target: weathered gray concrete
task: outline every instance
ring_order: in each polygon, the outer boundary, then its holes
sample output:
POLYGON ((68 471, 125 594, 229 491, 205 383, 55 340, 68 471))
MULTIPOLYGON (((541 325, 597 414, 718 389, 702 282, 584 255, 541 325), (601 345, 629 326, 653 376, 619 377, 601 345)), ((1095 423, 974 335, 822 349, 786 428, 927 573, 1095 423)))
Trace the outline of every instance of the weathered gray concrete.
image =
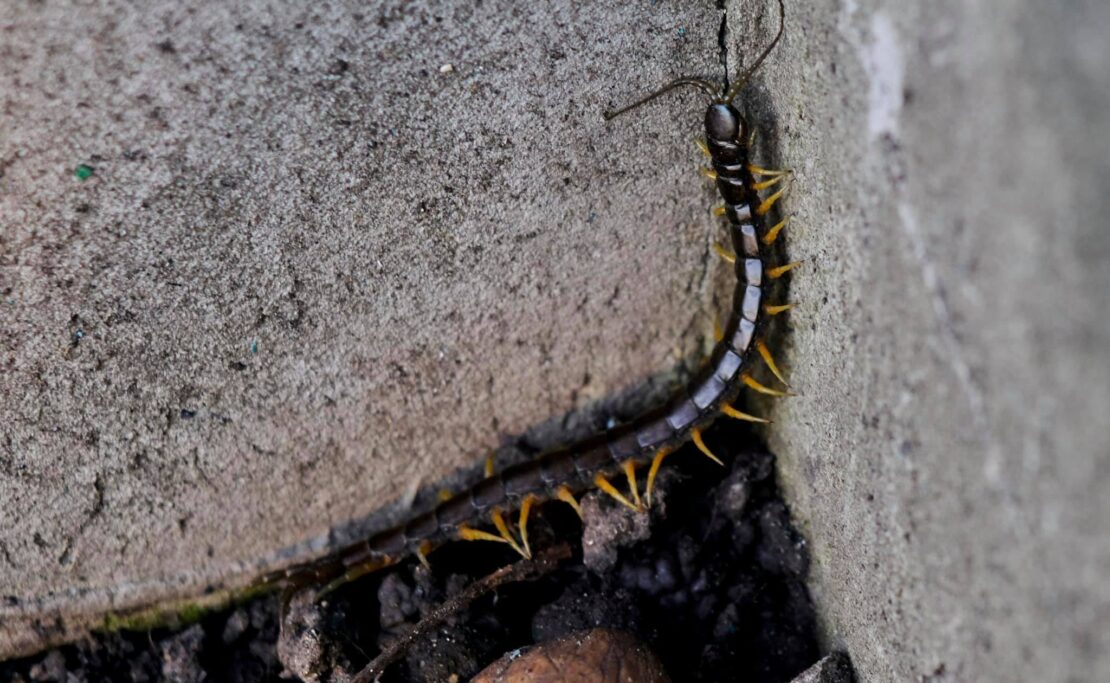
POLYGON ((332 526, 369 514, 416 486, 478 461, 504 437, 649 379, 699 353, 722 303, 724 267, 709 257, 711 190, 693 173, 701 162, 690 141, 701 117, 693 95, 672 99, 616 126, 604 125, 599 112, 680 70, 710 71, 717 62, 718 10, 660 4, 336 3, 300 10, 283 3, 254 2, 230 10, 215 3, 69 4, 0 3, 0 340, 0 596, 0 655, 36 646, 104 612, 197 592, 212 583, 232 583, 279 559, 280 550, 321 548, 332 526), (78 163, 95 169, 84 182, 73 175, 78 163))
POLYGON ((833 647, 848 649, 862 681, 1110 681, 1110 378, 1110 183, 1110 7, 1105 3, 847 1, 838 4, 794 3, 784 48, 768 63, 755 104, 773 117, 779 156, 798 170, 790 248, 793 256, 811 259, 792 287, 800 308, 786 361, 802 397, 777 405, 772 441, 793 506, 812 545, 815 592, 833 647))

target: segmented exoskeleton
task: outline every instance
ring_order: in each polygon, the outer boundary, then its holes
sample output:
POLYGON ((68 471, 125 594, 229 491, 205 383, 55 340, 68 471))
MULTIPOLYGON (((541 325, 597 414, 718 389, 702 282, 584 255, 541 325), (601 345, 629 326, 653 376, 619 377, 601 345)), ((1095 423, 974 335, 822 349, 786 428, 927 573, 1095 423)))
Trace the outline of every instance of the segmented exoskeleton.
POLYGON ((732 251, 718 245, 718 253, 733 263, 737 279, 730 318, 704 369, 664 406, 607 432, 489 475, 474 486, 443 501, 436 508, 395 527, 344 548, 325 559, 276 572, 263 578, 266 583, 290 579, 299 584, 331 581, 329 588, 393 563, 412 552, 423 558, 437 544, 451 539, 496 541, 509 544, 525 557, 531 556, 527 528, 529 511, 541 497, 557 498, 579 509, 574 492, 595 485, 622 504, 641 511, 650 505, 654 481, 665 456, 690 440, 705 455, 720 463, 702 439, 702 430, 719 415, 755 422, 767 421, 735 409, 731 403, 744 387, 773 397, 787 394, 758 382, 750 373, 758 357, 779 381, 784 380, 765 343, 767 319, 791 308, 789 304, 766 302, 765 286, 799 264, 769 265, 770 250, 787 221, 768 226, 767 216, 784 191, 791 172, 762 169, 750 163, 749 125, 732 102, 782 37, 785 11, 779 0, 780 26, 775 38, 732 87, 723 91, 699 78, 680 78, 627 107, 605 115, 606 121, 680 86, 695 86, 713 98, 705 113, 705 143, 699 145, 712 163, 703 173, 714 180, 724 204, 714 212, 727 217, 732 251), (502 509, 519 509, 518 532, 514 534, 502 516, 502 509), (636 468, 650 463, 643 499, 636 481, 636 468), (623 474, 629 485, 628 495, 622 494, 609 480, 615 474, 623 474), (474 528, 469 525, 488 514, 497 533, 474 528), (778 186, 765 200, 758 195, 761 190, 778 186))

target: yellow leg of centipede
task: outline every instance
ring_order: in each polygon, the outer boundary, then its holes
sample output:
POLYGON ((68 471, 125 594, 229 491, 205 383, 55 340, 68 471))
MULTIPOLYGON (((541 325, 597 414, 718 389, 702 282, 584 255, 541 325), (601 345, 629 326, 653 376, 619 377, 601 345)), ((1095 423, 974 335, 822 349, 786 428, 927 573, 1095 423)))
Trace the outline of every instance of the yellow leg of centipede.
POLYGON ((317 599, 321 598, 346 584, 358 579, 363 576, 374 572, 394 564, 397 560, 389 556, 349 568, 344 574, 326 584, 316 595, 317 599))
POLYGON ((713 249, 720 258, 730 264, 734 264, 736 260, 736 255, 725 247, 719 242, 714 242, 713 249))
POLYGON ((804 263, 804 261, 796 261, 767 270, 767 275, 772 279, 778 279, 784 274, 798 267, 804 263))
POLYGON ((420 543, 416 551, 416 555, 421 564, 428 570, 431 571, 431 566, 427 556, 433 548, 433 545, 430 541, 426 540, 420 543))
MULTIPOLYGON (((787 183, 782 187, 762 201, 755 210, 756 214, 761 216, 766 215, 789 188, 791 184, 787 183)), ((783 176, 788 178, 790 176, 783 176)))
POLYGON ((669 456, 672 450, 665 448, 656 452, 652 460, 650 468, 647 477, 645 492, 646 504, 649 509, 652 505, 652 497, 656 478, 664 459, 669 456))
POLYGON ((691 430, 690 434, 693 441, 698 450, 715 462, 719 465, 724 466, 724 463, 708 448, 703 439, 702 434, 702 430, 696 427, 691 430))
POLYGON ((636 463, 631 459, 624 462, 622 468, 625 474, 626 478, 636 509, 640 511, 644 509, 638 489, 635 473, 636 463))
POLYGON ((484 476, 487 478, 491 477, 495 473, 494 462, 494 455, 490 454, 492 455, 487 456, 484 462, 484 476))
POLYGON ((521 504, 518 527, 521 540, 524 551, 524 557, 529 560, 532 556, 530 548, 527 527, 530 511, 536 500, 535 495, 529 494, 523 499, 521 504))
POLYGON ((460 525, 457 528, 458 539, 466 541, 484 541, 500 543, 507 543, 506 539, 498 535, 482 530, 473 528, 466 525, 460 525))
POLYGON ((748 387, 760 393, 775 397, 780 397, 795 396, 792 393, 778 390, 768 387, 760 383, 749 375, 743 375, 742 382, 748 387))
POLYGON ((713 333, 715 342, 719 343, 723 340, 724 336, 724 331, 719 321, 715 319, 713 322, 713 333))
POLYGON ((716 181, 718 176, 717 172, 713 169, 709 168, 701 168, 700 172, 702 176, 711 181, 716 181))
POLYGON ((614 487, 603 474, 599 473, 594 477, 594 483, 598 488, 618 502, 632 510, 637 512, 640 510, 634 504, 614 487))
POLYGON ((580 519, 584 519, 583 513, 580 505, 568 487, 564 485, 557 488, 555 494, 557 499, 571 506, 577 514, 580 519))
POLYGON ((694 143, 705 157, 712 158, 711 154, 706 141, 701 138, 695 138, 694 143))
POLYGON ((500 510, 495 509, 491 513, 491 519, 499 534, 518 554, 527 559, 530 557, 528 556, 512 534, 502 515, 500 510))
POLYGON ((781 174, 770 177, 768 180, 757 182, 752 185, 752 189, 757 190, 762 190, 774 186, 788 178, 789 174, 781 174))
POLYGON ((778 223, 770 228, 761 239, 764 245, 770 246, 774 243, 783 229, 789 224, 791 217, 787 216, 778 223))
POLYGON ((757 344, 757 351, 764 361, 774 376, 784 385, 788 387, 790 386, 775 362, 766 343, 761 340, 757 344))
POLYGON ((748 164, 748 170, 754 175, 770 177, 777 176, 789 175, 793 173, 793 169, 768 169, 751 164, 748 164))
POLYGON ((780 305, 765 305, 763 308, 764 312, 770 316, 775 316, 794 308, 798 304, 792 303, 780 305))
POLYGON ((719 217, 724 216, 727 212, 727 207, 722 205, 713 207, 712 212, 713 216, 719 217))
POLYGON ((765 424, 771 423, 771 420, 752 415, 738 410, 727 403, 723 403, 720 407, 721 412, 728 417, 743 421, 765 424))

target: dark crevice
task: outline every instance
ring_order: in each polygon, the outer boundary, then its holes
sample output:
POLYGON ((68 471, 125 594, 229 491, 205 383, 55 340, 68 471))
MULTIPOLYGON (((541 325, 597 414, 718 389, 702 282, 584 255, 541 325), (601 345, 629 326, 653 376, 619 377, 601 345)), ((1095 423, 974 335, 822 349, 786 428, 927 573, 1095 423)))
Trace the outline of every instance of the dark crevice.
MULTIPOLYGON (((479 599, 417 644, 380 679, 387 682, 466 680, 505 652, 601 625, 630 632, 656 652, 674 681, 746 680, 785 683, 819 659, 814 612, 805 582, 809 561, 804 540, 792 527, 789 512, 779 495, 773 457, 755 446, 758 437, 738 423, 720 423, 707 432, 707 443, 730 464, 726 471, 688 447, 677 452, 665 467, 650 524, 596 493, 583 500, 588 519, 586 530, 567 506, 552 502, 541 507, 531 527, 536 549, 567 542, 576 548, 576 558, 535 583, 502 586, 494 595, 479 599), (643 530, 638 541, 623 531, 631 524, 643 530), (585 558, 579 541, 584 536, 592 541, 585 558)), ((209 614, 193 624, 142 632, 108 633, 31 658, 0 665, 0 679, 64 680, 67 674, 91 680, 273 680, 293 662, 330 675, 357 672, 388 642, 472 582, 515 558, 498 545, 455 542, 433 552, 431 572, 413 560, 346 585, 322 601, 309 599, 286 613, 285 634, 279 641, 280 596, 269 595, 227 611, 209 614)))
POLYGON ((718 44, 719 60, 724 72, 724 83, 723 90, 727 92, 730 87, 729 70, 728 50, 729 42, 728 13, 723 1, 719 3, 719 7, 723 10, 720 27, 718 33, 718 44))

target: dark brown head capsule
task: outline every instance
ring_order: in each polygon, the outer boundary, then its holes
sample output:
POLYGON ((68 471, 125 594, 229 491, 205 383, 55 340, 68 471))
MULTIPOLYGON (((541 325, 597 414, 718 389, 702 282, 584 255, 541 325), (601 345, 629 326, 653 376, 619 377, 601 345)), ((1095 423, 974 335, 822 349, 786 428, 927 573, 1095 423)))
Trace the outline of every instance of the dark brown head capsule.
POLYGON ((760 67, 777 45, 782 37, 785 23, 785 6, 783 0, 778 0, 779 16, 779 28, 774 38, 749 67, 728 87, 722 89, 713 83, 698 77, 691 76, 678 78, 668 83, 661 88, 620 109, 603 113, 603 119, 609 120, 644 104, 677 87, 686 86, 696 87, 708 95, 712 102, 706 113, 705 123, 708 140, 712 142, 744 144, 748 139, 748 131, 747 122, 732 105, 733 102, 752 76, 760 67))
POLYGON ((720 103, 713 103, 707 108, 705 119, 705 126, 708 140, 722 142, 746 141, 748 136, 746 119, 730 104, 720 103))

